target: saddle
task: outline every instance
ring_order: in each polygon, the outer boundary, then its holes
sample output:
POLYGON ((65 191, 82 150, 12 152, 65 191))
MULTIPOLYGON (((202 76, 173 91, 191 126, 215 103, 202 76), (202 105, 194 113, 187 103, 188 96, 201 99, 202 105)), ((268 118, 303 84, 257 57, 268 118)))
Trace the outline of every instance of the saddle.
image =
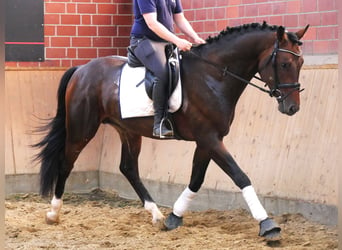
MULTIPOLYGON (((179 60, 178 48, 168 42, 165 46, 165 43, 155 43, 154 46, 160 46, 164 47, 165 54, 167 59, 167 64, 169 75, 169 85, 168 96, 169 98, 176 87, 178 82, 180 73, 179 60)), ((153 85, 156 81, 156 77, 154 75, 150 70, 146 69, 145 79, 138 84, 139 85, 145 82, 145 89, 147 94, 150 99, 152 99, 153 85)), ((132 47, 128 47, 128 65, 134 68, 141 67, 145 67, 136 56, 133 51, 132 47)))

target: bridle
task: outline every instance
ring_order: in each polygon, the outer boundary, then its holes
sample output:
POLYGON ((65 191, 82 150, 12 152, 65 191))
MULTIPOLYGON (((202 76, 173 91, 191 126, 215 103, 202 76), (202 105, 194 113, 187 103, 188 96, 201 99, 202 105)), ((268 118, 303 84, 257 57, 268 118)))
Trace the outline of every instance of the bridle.
MULTIPOLYGON (((305 89, 300 89, 300 82, 288 83, 280 83, 278 74, 277 65, 276 61, 278 53, 279 52, 289 53, 295 56, 300 57, 302 56, 302 53, 297 53, 290 50, 279 48, 279 42, 277 39, 274 45, 274 48, 270 56, 270 57, 261 69, 259 69, 259 72, 264 68, 270 63, 272 63, 272 65, 274 76, 274 87, 269 90, 265 88, 259 86, 243 78, 229 70, 227 66, 223 67, 223 68, 219 65, 204 58, 195 53, 191 49, 189 53, 200 59, 210 65, 222 71, 223 77, 229 75, 239 80, 260 90, 267 93, 272 97, 275 97, 279 102, 283 102, 287 97, 295 91, 301 92, 305 89), (282 94, 281 89, 293 89, 285 95, 282 94)), ((265 83, 265 87, 268 83, 259 77, 254 75, 253 78, 257 79, 265 83)))

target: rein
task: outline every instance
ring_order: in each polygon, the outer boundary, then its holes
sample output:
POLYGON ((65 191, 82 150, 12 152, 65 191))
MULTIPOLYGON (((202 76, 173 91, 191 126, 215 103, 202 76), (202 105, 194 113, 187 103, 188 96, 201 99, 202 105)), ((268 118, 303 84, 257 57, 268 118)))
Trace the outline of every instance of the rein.
MULTIPOLYGON (((280 83, 276 64, 276 57, 278 52, 282 52, 289 53, 298 57, 302 56, 302 53, 298 53, 288 50, 279 48, 279 44, 278 40, 276 40, 273 51, 269 59, 263 67, 263 68, 267 66, 272 61, 272 66, 274 73, 275 81, 275 85, 273 89, 269 90, 265 88, 259 86, 243 78, 229 70, 227 66, 223 67, 198 55, 191 50, 189 53, 197 58, 221 71, 224 77, 229 75, 241 81, 258 89, 263 92, 268 93, 271 97, 275 97, 279 102, 283 101, 293 92, 297 90, 300 92, 305 89, 300 89, 300 83, 280 83), (283 97, 280 89, 284 89, 285 88, 293 88, 293 90, 283 97)), ((263 82, 264 82, 266 87, 266 81, 255 75, 252 77, 263 82)))

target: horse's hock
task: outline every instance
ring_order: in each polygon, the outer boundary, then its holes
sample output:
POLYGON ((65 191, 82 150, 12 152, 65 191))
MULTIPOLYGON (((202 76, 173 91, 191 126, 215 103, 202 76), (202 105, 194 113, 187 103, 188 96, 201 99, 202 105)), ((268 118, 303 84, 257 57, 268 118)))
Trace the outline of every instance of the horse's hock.
MULTIPOLYGON (((234 122, 225 143, 241 167, 250 177, 262 202, 268 211, 275 214, 286 213, 301 213, 311 219, 327 224, 337 224, 337 169, 342 163, 338 150, 342 141, 337 139, 338 132, 337 119, 342 119, 337 115, 339 103, 337 87, 338 77, 336 65, 312 66, 302 68, 300 81, 305 89, 301 94, 301 110, 293 117, 284 116, 279 113, 275 101, 252 88, 247 88, 237 106, 234 122)), ((27 146, 39 140, 39 136, 31 134, 28 128, 36 127, 37 121, 35 117, 48 118, 55 116, 56 95, 59 79, 65 70, 6 70, 6 193, 37 192, 39 166, 32 166, 31 159, 36 152, 27 146)), ((140 161, 140 174, 157 203, 165 205, 172 205, 189 181, 194 147, 193 143, 177 141, 156 141, 144 138, 140 161)), ((95 137, 81 154, 67 183, 67 191, 87 191, 93 188, 114 189, 124 197, 137 198, 134 192, 119 171, 120 151, 120 142, 117 134, 110 126, 102 126, 95 137)), ((212 161, 203 186, 191 208, 196 209, 216 208, 225 210, 245 206, 239 190, 212 161)))

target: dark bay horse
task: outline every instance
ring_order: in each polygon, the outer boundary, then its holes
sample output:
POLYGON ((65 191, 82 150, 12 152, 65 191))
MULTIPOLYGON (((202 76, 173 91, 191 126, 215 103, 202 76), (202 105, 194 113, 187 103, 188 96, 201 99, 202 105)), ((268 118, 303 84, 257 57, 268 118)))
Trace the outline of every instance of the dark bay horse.
MULTIPOLYGON (((227 135, 234 118, 234 111, 239 98, 246 86, 250 84, 264 91, 277 100, 279 112, 289 115, 295 114, 300 108, 300 94, 299 75, 303 60, 300 48, 300 40, 307 30, 308 26, 296 32, 288 32, 281 26, 271 26, 265 23, 261 24, 254 23, 236 27, 228 28, 215 37, 207 39, 207 43, 194 48, 189 52, 182 53, 181 70, 183 101, 181 108, 171 116, 179 139, 196 142, 196 147, 193 158, 191 179, 188 186, 174 204, 173 211, 164 222, 166 229, 173 229, 181 225, 183 215, 203 183, 208 165, 211 159, 227 174, 242 191, 243 196, 254 218, 259 222, 260 228, 259 235, 271 239, 280 235, 280 227, 267 214, 256 194, 247 175, 241 170, 223 144, 223 137, 227 135), (257 72, 261 78, 268 88, 255 86, 250 81, 257 72)), ((42 148, 37 158, 41 163, 40 175, 41 195, 54 194, 51 204, 51 211, 47 213, 47 222, 55 224, 58 220, 66 181, 81 151, 94 136, 101 123, 110 124, 118 131, 122 144, 120 170, 128 180, 141 200, 144 206, 152 215, 152 223, 163 221, 164 217, 161 213, 140 179, 138 168, 138 156, 141 150, 142 136, 152 137, 153 117, 132 118, 122 119, 120 113, 118 84, 123 66, 128 60, 123 57, 113 56, 95 59, 84 65, 67 70, 61 80, 58 92, 58 106, 56 116, 41 130, 49 132, 35 147, 42 148)))

